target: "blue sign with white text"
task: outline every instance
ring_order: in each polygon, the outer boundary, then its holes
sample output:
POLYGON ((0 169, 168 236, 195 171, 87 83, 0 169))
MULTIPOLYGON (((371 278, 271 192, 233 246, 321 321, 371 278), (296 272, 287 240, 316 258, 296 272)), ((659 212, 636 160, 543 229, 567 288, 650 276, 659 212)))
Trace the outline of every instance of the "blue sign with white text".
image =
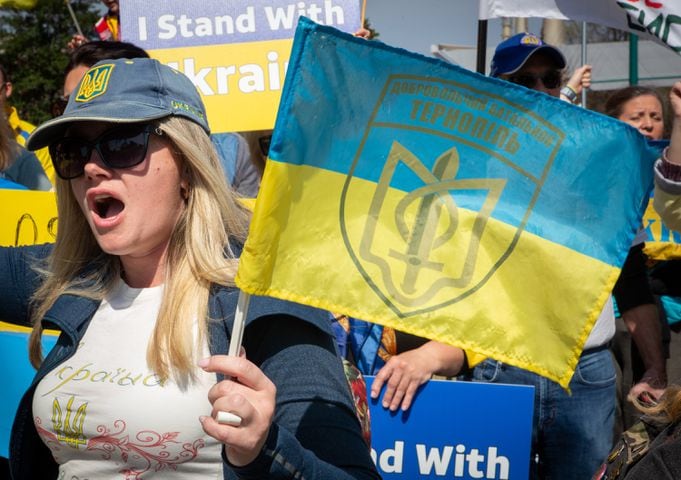
POLYGON ((306 16, 316 22, 352 32, 358 28, 360 21, 360 2, 356 0, 304 0, 295 2, 276 0, 239 0, 226 2, 222 0, 203 0, 199 1, 175 0, 153 1, 145 0, 120 0, 121 30, 124 39, 146 49, 173 48, 287 39, 292 38, 300 16, 306 16))
MULTIPOLYGON (((372 457, 384 479, 423 479, 427 478, 470 479, 526 480, 529 474, 534 388, 530 386, 505 385, 468 382, 431 380, 420 389, 409 411, 392 413, 381 406, 380 401, 369 400, 372 430, 372 457)), ((368 392, 374 377, 366 377, 368 392)))

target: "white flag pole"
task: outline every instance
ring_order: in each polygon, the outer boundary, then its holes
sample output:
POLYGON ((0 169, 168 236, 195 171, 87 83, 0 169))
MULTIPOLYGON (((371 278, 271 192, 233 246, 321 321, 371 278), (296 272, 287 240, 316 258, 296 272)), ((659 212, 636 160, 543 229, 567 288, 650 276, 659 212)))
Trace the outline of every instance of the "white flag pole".
MULTIPOLYGON (((581 64, 586 66, 587 62, 587 22, 583 20, 582 25, 582 34, 581 57, 581 64)), ((587 89, 582 87, 581 96, 581 104, 583 108, 587 108, 587 89)))
POLYGON ((238 356, 242 342, 245 325, 245 321, 247 314, 251 295, 240 291, 238 297, 236 309, 228 352, 228 356, 238 356))
MULTIPOLYGON (((228 351, 228 356, 238 356, 242 342, 246 319, 251 295, 240 291, 238 296, 237 303, 228 351)), ((241 424, 243 418, 231 412, 218 411, 216 417, 216 421, 221 424, 237 427, 241 424)))

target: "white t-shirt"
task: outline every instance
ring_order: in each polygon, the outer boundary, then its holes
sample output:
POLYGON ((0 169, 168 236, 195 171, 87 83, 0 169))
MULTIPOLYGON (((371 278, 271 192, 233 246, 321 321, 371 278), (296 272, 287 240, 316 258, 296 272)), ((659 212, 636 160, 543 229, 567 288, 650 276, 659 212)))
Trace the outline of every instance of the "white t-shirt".
POLYGON ((164 383, 148 368, 146 360, 147 347, 159 310, 163 287, 140 289, 129 288, 122 280, 110 297, 103 301, 93 318, 75 354, 41 380, 36 389, 33 401, 34 422, 43 441, 47 444, 60 467, 59 480, 150 478, 166 479, 222 479, 221 445, 203 432, 198 417, 212 412, 206 393, 216 381, 214 374, 208 374, 197 368, 197 382, 182 390, 170 380, 164 383))

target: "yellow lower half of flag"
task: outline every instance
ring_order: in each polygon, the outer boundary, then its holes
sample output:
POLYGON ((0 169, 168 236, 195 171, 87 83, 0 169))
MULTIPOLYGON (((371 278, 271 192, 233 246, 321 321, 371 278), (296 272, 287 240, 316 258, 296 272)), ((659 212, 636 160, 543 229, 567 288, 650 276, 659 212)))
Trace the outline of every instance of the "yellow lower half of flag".
POLYGON ((567 387, 583 345, 619 274, 619 269, 495 219, 492 214, 456 206, 449 195, 439 191, 419 197, 389 187, 380 192, 376 183, 308 166, 296 166, 270 161, 256 207, 250 236, 243 253, 236 283, 247 293, 274 296, 371 321, 412 334, 455 345, 549 377, 567 387))

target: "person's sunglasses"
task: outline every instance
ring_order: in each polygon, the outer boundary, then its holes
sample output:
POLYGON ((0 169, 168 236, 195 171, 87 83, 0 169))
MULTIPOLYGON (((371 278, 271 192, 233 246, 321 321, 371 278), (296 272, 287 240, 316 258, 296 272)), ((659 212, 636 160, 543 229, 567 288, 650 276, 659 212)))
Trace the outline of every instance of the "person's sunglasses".
POLYGON ((511 82, 531 89, 535 87, 538 81, 541 80, 544 86, 549 89, 553 89, 559 87, 562 81, 562 71, 550 70, 540 75, 528 73, 521 73, 512 75, 508 78, 511 82))
POLYGON ((159 127, 151 124, 134 124, 108 130, 91 142, 75 137, 68 137, 60 139, 49 146, 49 150, 56 172, 61 178, 66 180, 76 178, 84 174, 84 166, 90 161, 92 150, 96 151, 100 159, 108 168, 125 169, 133 167, 141 163, 146 157, 150 133, 161 136, 162 132, 159 127))

